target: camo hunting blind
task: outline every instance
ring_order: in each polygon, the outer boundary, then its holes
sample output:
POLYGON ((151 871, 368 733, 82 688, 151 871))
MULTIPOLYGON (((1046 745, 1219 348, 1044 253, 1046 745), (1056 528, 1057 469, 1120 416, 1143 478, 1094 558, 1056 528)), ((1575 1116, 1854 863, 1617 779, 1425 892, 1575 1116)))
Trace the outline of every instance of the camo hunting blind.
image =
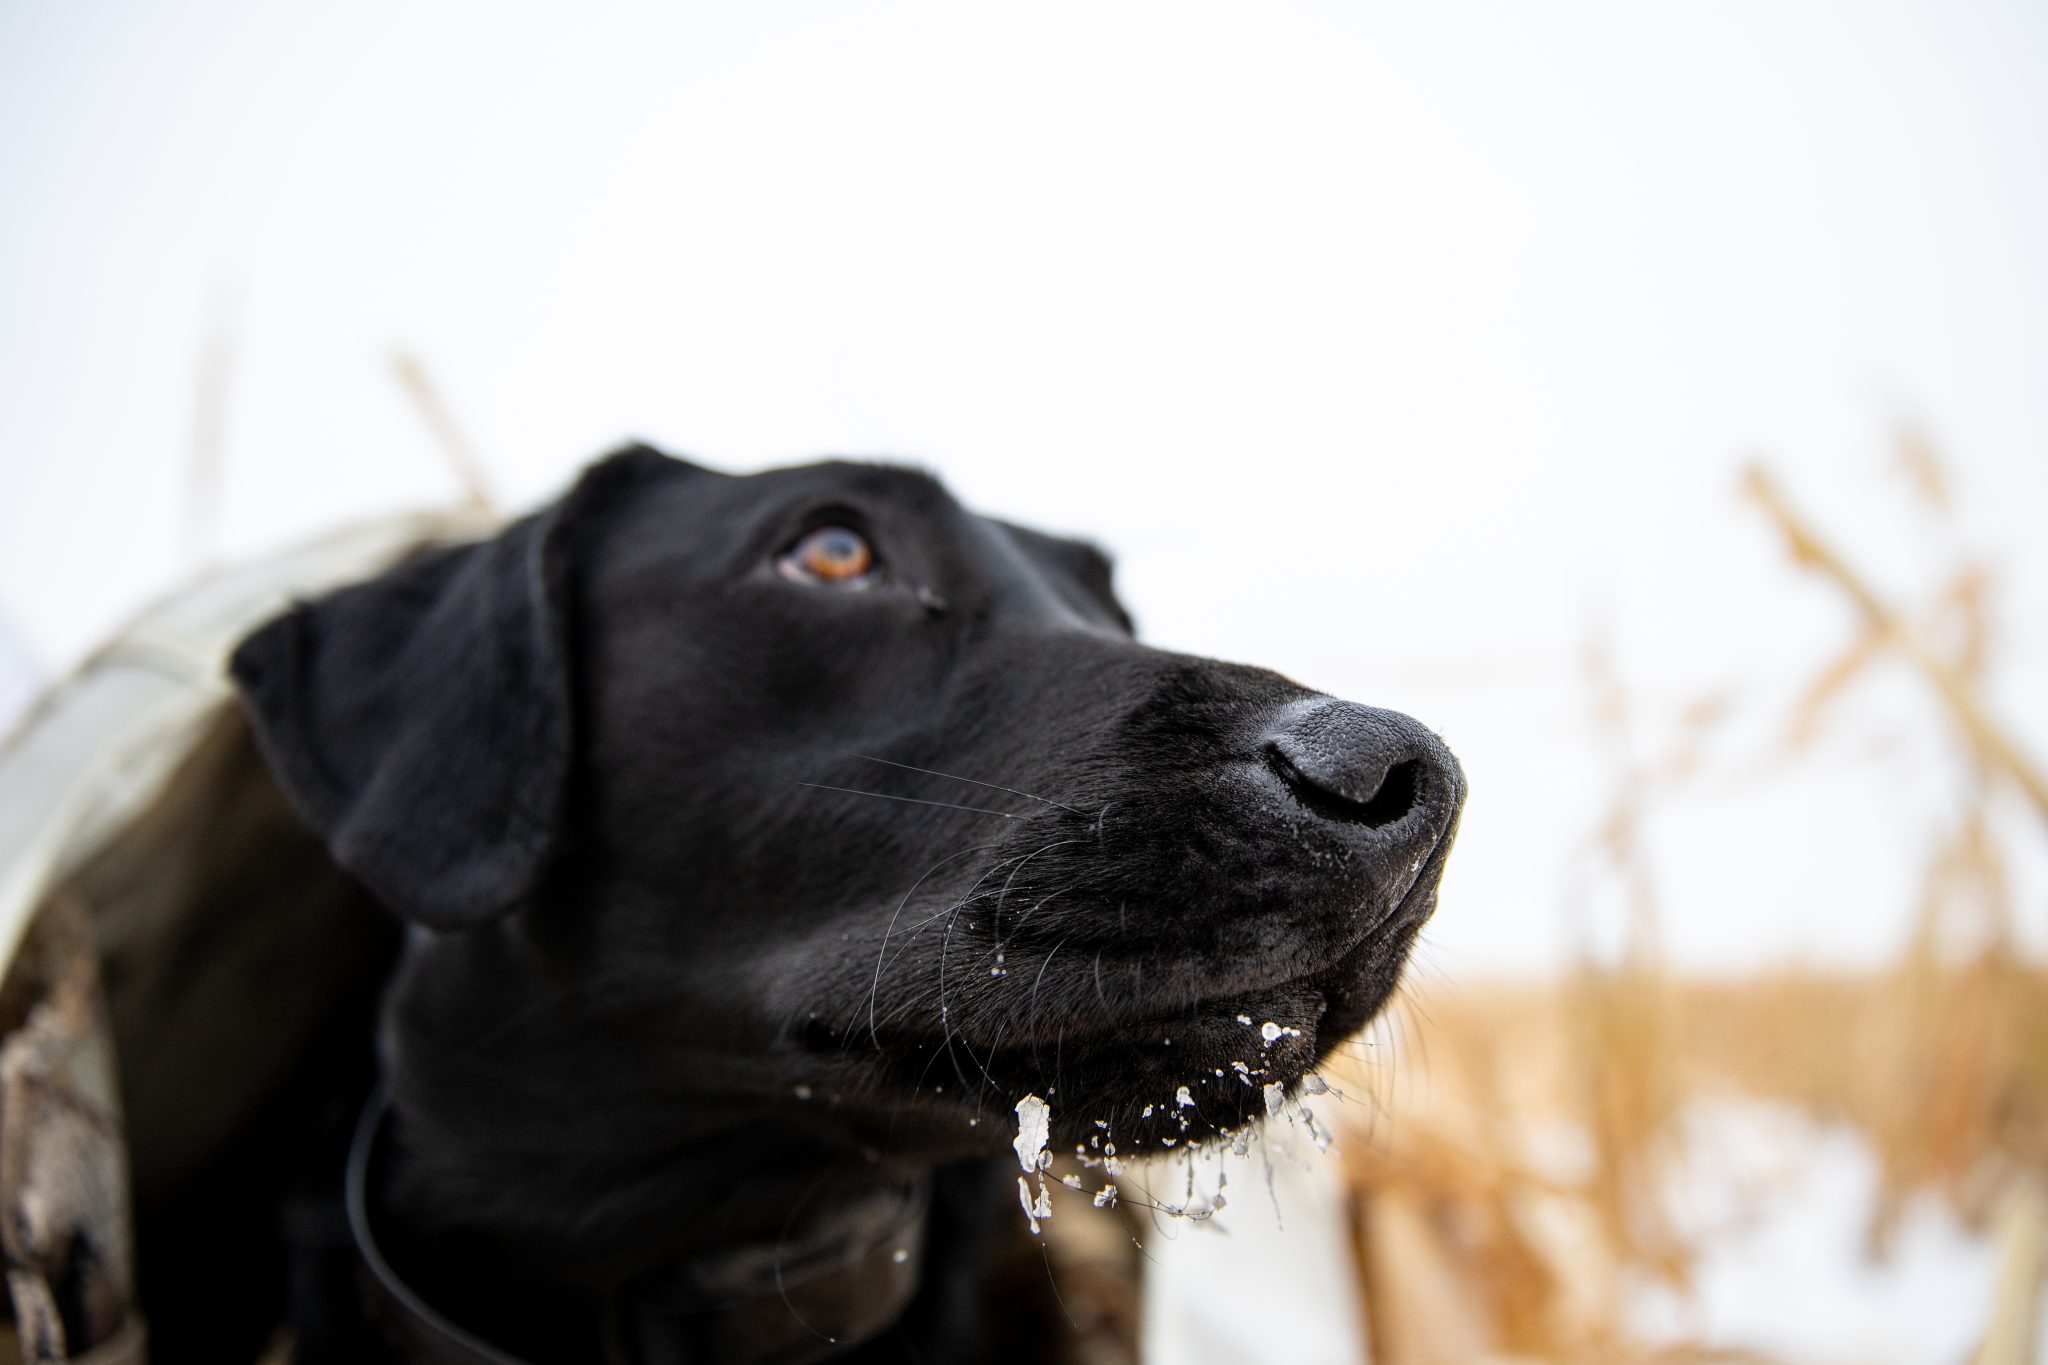
MULTIPOLYGON (((283 1265, 266 1237, 241 1238, 249 1266, 224 1268, 211 1254, 236 1241, 236 1178, 264 1167, 264 1123, 341 999, 377 969, 387 931, 347 911, 350 893, 265 775, 222 667, 235 641, 290 600, 375 572, 420 545, 489 531, 483 513, 458 511, 385 521, 344 532, 265 563, 200 581, 148 610, 47 695, 0 744, 0 1250, 4 1252, 13 1323, 0 1329, 0 1364, 138 1365, 149 1358, 147 1318, 235 1309, 218 1300, 245 1276, 282 1277, 283 1265), (138 1284, 137 1242, 158 1274, 138 1284)), ((244 1331, 274 1331, 259 1312, 244 1331)))

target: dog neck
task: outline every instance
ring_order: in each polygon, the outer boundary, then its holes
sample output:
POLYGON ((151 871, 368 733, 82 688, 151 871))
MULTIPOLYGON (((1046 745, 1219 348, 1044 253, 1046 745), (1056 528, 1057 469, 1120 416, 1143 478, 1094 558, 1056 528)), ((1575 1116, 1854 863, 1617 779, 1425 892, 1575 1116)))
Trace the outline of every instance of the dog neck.
POLYGON ((633 1052, 540 1012, 504 1014, 503 1000, 544 998, 517 946, 492 948, 465 934, 468 944, 413 945, 407 966, 431 953, 432 994, 409 991, 403 967, 388 1000, 382 1064, 387 1092, 363 1118, 351 1181, 357 1247, 387 1307, 427 1360, 603 1360, 608 1365, 652 1365, 715 1359, 826 1359, 889 1328, 918 1292, 932 1182, 928 1166, 885 1162, 844 1135, 792 1125, 700 1090, 673 1092, 624 1070, 617 1059, 633 1052))
POLYGON ((350 1152, 346 1185, 347 1222, 378 1326, 408 1360, 438 1365, 525 1365, 528 1349, 537 1358, 601 1359, 605 1365, 678 1365, 701 1360, 820 1361, 878 1335, 898 1319, 917 1291, 931 1182, 918 1174, 872 1185, 861 1194, 792 1218, 777 1239, 723 1246, 597 1295, 581 1284, 535 1284, 527 1271, 508 1265, 503 1276, 450 1276, 446 1265, 423 1276, 412 1270, 449 1251, 465 1259, 477 1252, 470 1238, 457 1237, 448 1248, 419 1233, 379 1195, 404 1157, 387 1097, 379 1091, 364 1108, 350 1152), (530 1290, 548 1304, 548 1321, 536 1332, 530 1313, 493 1313, 477 1307, 530 1290), (472 1285, 440 1302, 431 1286, 467 1278, 472 1285))

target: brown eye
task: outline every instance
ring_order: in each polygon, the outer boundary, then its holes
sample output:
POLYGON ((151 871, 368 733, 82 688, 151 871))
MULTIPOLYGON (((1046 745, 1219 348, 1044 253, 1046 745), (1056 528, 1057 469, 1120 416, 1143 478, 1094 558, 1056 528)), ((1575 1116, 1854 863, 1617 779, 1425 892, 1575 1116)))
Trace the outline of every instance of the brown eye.
POLYGON ((823 583, 848 587, 865 587, 875 566, 874 554, 867 541, 856 532, 841 526, 824 526, 810 531, 779 559, 778 568, 784 577, 801 582, 823 583))

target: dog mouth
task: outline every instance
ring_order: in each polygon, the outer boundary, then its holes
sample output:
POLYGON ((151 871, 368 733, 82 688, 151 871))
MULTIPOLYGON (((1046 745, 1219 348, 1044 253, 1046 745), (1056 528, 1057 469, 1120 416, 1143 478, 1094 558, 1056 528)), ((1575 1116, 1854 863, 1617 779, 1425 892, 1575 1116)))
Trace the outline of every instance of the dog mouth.
MULTIPOLYGON (((1280 1097, 1288 1095, 1375 1016, 1396 987, 1401 967, 1428 912, 1403 905, 1383 925, 1320 971, 1238 993, 1208 997, 1128 1022, 1068 1034, 1048 1071, 1042 1048, 1025 1048, 1023 1075, 1044 1081, 1043 1093, 1054 1105, 1054 1133, 1064 1142, 1116 1141, 1125 1152, 1158 1151, 1230 1136, 1273 1112, 1280 1097)), ((1433 899, 1434 887, 1410 892, 1421 902, 1433 899)))
POLYGON ((1004 971, 1044 999, 1019 1015, 962 1011, 939 1028, 879 1029, 869 1041, 891 1103, 993 1132, 1018 1098, 1035 1094, 1051 1105, 1054 1142, 1141 1155, 1229 1137, 1261 1119, 1375 1016, 1392 993, 1416 934, 1434 911, 1438 882, 1455 831, 1445 830, 1395 903, 1355 939, 1327 948, 1320 962, 1212 963, 1198 954, 1131 952, 1081 955, 1054 992, 1025 976, 1056 971, 1057 949, 1032 968, 1027 957, 1004 971))

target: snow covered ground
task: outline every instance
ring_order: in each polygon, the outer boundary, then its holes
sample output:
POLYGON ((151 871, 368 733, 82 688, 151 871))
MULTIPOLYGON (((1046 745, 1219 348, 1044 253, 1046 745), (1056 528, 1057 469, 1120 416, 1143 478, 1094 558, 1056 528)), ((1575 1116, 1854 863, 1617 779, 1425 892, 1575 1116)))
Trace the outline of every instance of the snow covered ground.
MULTIPOLYGON (((1282 1357, 1293 1365, 1356 1365, 1365 1356, 1364 1317, 1341 1176, 1335 1161, 1322 1159, 1304 1144, 1305 1157, 1266 1160, 1266 1151, 1234 1164, 1231 1203, 1205 1223, 1155 1219, 1155 1231, 1146 1238, 1143 1340, 1147 1365, 1238 1365, 1282 1357)), ((1158 1187, 1170 1188, 1175 1173, 1169 1163, 1160 1163, 1158 1187)))
MULTIPOLYGON (((1702 1249, 1692 1295, 1681 1297, 1653 1283, 1641 1286, 1633 1314, 1637 1328, 1651 1341, 1685 1341, 1751 1351, 1803 1365, 1906 1365, 1967 1360, 1980 1342, 1992 1309, 1997 1260, 1988 1241, 1961 1226, 1947 1207, 1926 1193, 1910 1199, 1881 1255, 1868 1241, 1877 1207, 1879 1172, 1874 1152, 1852 1128, 1823 1124, 1785 1106, 1733 1099, 1696 1102, 1681 1120, 1681 1154, 1667 1187, 1667 1205, 1686 1240, 1702 1249)), ((2048 1361, 2048 1332, 2039 1357, 2048 1361)))
MULTIPOLYGON (((1699 1253, 1687 1293, 1647 1279, 1635 1284, 1625 1318, 1642 1343, 1748 1352, 1789 1365, 1960 1365, 1979 1345, 1991 1313, 1997 1266, 1993 1247, 1930 1195, 1910 1200, 1880 1255, 1868 1241, 1878 1197, 1878 1170, 1871 1148, 1851 1129, 1822 1123, 1783 1105, 1726 1097, 1694 1103, 1685 1114, 1665 1197, 1675 1228, 1699 1253)), ((1146 1349, 1156 1365, 1241 1365, 1284 1341, 1286 1358, 1308 1365, 1343 1365, 1364 1359, 1363 1320, 1338 1165, 1296 1142, 1293 1156, 1271 1162, 1276 1178, 1269 1194, 1259 1150, 1230 1166, 1231 1202, 1208 1223, 1162 1220, 1147 1241, 1146 1349)), ((1184 1167, 1163 1162, 1151 1175, 1157 1187, 1176 1188, 1184 1167)), ((2044 1322, 2037 1358, 2048 1361, 2048 1320, 2044 1322)))

